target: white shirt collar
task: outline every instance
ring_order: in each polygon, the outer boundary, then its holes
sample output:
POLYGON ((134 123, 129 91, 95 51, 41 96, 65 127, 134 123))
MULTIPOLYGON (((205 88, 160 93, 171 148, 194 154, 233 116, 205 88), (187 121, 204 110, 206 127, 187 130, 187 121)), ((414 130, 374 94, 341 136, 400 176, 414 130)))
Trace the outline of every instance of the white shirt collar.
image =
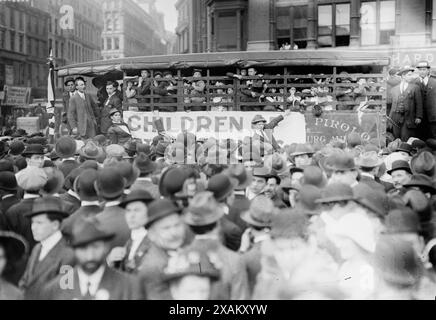
POLYGON ((370 174, 365 172, 361 172, 361 176, 369 177, 370 178, 375 179, 375 177, 374 176, 370 174))
POLYGON ((114 201, 109 201, 105 203, 105 207, 111 207, 118 206, 121 202, 118 200, 114 201))
POLYGON ((77 90, 77 94, 83 99, 85 99, 85 94, 78 91, 77 90))
POLYGON ((214 234, 205 234, 201 235, 195 235, 195 239, 200 240, 219 240, 219 239, 218 235, 214 234))
POLYGON ((83 297, 87 294, 88 288, 89 286, 89 293, 93 296, 95 296, 98 290, 101 281, 105 271, 105 267, 103 264, 98 270, 91 275, 86 274, 80 267, 77 270, 79 281, 80 290, 83 297))
POLYGON ((35 199, 40 197, 39 195, 33 194, 25 193, 23 197, 23 199, 35 199))
POLYGON ((61 162, 70 161, 75 161, 77 160, 73 157, 68 157, 70 158, 65 158, 61 160, 61 162))
POLYGON ((147 236, 147 231, 144 227, 137 229, 131 231, 131 237, 132 243, 129 254, 128 255, 128 260, 132 260, 134 257, 136 252, 144 238, 147 236))
POLYGON ((100 205, 99 201, 81 201, 81 206, 98 206, 100 205))
POLYGON ((351 184, 351 188, 352 188, 356 187, 359 183, 360 182, 356 181, 351 184))
POLYGON ((77 193, 70 189, 67 193, 72 196, 79 200, 80 200, 80 197, 77 193))
POLYGON ((149 177, 138 177, 136 181, 147 181, 152 182, 152 179, 149 177))
POLYGON ((3 200, 7 198, 13 197, 15 195, 13 194, 6 194, 8 195, 4 195, 2 198, 3 200))
POLYGON ((41 252, 39 257, 39 261, 43 260, 47 255, 57 244, 62 238, 62 233, 59 231, 57 231, 46 239, 40 242, 42 247, 41 252))

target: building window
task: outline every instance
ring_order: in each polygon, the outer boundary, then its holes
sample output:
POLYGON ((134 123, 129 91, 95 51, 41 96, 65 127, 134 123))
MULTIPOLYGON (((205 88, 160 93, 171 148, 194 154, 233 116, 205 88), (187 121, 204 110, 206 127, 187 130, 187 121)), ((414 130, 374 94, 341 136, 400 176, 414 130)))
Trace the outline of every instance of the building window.
POLYGON ((24 37, 23 35, 19 35, 19 52, 24 53, 24 37))
POLYGON ((5 48, 5 32, 2 30, 0 30, 0 48, 5 48))
POLYGON ((16 33, 12 32, 10 34, 10 49, 11 51, 15 51, 15 34, 16 33))
POLYGON ((21 12, 19 14, 19 30, 24 31, 24 14, 25 13, 21 12))
POLYGON ((307 6, 294 6, 290 7, 277 7, 277 42, 279 49, 283 45, 290 44, 288 45, 295 44, 300 48, 306 48, 307 44, 307 6))
POLYGON ((107 38, 107 50, 112 50, 112 38, 107 38))
POLYGON ((381 1, 376 1, 361 2, 361 20, 360 24, 361 28, 361 45, 363 46, 367 45, 390 44, 390 39, 395 33, 395 0, 385 1, 381 1))
POLYGON ((218 14, 217 33, 217 51, 229 51, 237 49, 237 36, 236 32, 237 26, 236 12, 221 12, 218 14))
POLYGON ((101 48, 102 50, 106 50, 105 45, 105 39, 103 38, 100 40, 102 41, 101 44, 101 48))
POLYGON ((319 47, 331 47, 348 46, 350 41, 350 4, 347 3, 340 4, 322 5, 318 6, 318 43, 319 47))
POLYGON ((119 50, 120 46, 119 45, 119 38, 117 37, 115 38, 114 39, 114 48, 115 50, 119 50))
POLYGON ((114 31, 116 31, 120 29, 119 17, 118 19, 118 17, 114 17, 113 21, 114 27, 114 31))
POLYGON ((15 29, 15 11, 16 10, 12 9, 10 11, 10 27, 14 29, 15 29))

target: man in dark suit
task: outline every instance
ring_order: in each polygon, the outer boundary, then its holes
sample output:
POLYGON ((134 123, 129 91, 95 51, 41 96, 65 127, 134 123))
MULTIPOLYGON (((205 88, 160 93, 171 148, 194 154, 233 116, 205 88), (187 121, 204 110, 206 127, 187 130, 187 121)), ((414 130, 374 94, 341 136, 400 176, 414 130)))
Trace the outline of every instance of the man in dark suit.
POLYGON ((68 269, 65 274, 59 276, 49 283, 44 291, 43 299, 52 300, 130 300, 141 299, 143 295, 139 288, 138 281, 127 275, 118 272, 107 266, 106 259, 111 247, 110 243, 114 235, 103 230, 97 220, 91 218, 77 220, 74 225, 72 231, 72 240, 71 244, 73 248, 76 265, 68 269))
POLYGON ((70 99, 68 111, 68 121, 72 131, 72 134, 78 136, 84 140, 95 137, 97 133, 97 120, 99 117, 99 111, 96 104, 89 94, 85 93, 86 85, 85 80, 80 77, 76 79, 76 86, 77 90, 76 94, 72 97, 70 99))
MULTIPOLYGON (((284 117, 281 115, 273 119, 268 123, 265 118, 260 115, 256 115, 252 121, 252 127, 254 132, 253 137, 253 142, 258 141, 260 142, 261 152, 261 156, 263 156, 263 144, 268 143, 272 145, 274 151, 279 151, 280 147, 273 135, 274 128, 278 126, 280 122, 284 120, 284 117)), ((290 113, 288 110, 285 112, 285 116, 289 115, 290 113)))
POLYGON ((116 81, 109 81, 106 86, 106 90, 108 94, 108 97, 103 106, 101 111, 100 126, 100 130, 102 134, 106 135, 108 131, 109 127, 111 127, 112 123, 110 116, 110 112, 112 108, 117 109, 122 115, 122 101, 116 93, 117 92, 118 84, 116 81))
POLYGON ((156 170, 156 163, 152 161, 146 154, 140 153, 134 161, 134 166, 139 169, 140 174, 129 190, 133 190, 131 191, 138 190, 144 190, 150 193, 154 199, 159 199, 160 197, 159 187, 152 180, 152 175, 156 170))
POLYGON ((419 75, 419 77, 417 82, 421 88, 423 103, 424 118, 423 120, 424 124, 423 128, 429 129, 422 138, 426 139, 429 138, 436 138, 436 79, 430 75, 431 66, 429 65, 428 61, 422 61, 417 64, 417 68, 419 75))
POLYGON ((62 228, 62 233, 68 240, 71 239, 73 224, 79 219, 94 217, 103 210, 102 209, 99 204, 98 197, 94 187, 94 183, 97 179, 98 175, 96 170, 92 169, 86 169, 81 173, 77 179, 76 183, 76 189, 81 201, 80 207, 76 210, 73 214, 63 221, 62 228))
POLYGON ((417 85, 412 82, 414 69, 409 67, 405 67, 398 73, 401 77, 401 82, 399 85, 392 89, 392 108, 389 116, 390 118, 389 127, 392 128, 394 137, 400 139, 405 142, 411 137, 416 137, 417 129, 421 123, 423 118, 423 107, 421 89, 417 85))
POLYGON ((76 90, 74 78, 68 77, 64 83, 66 91, 64 91, 62 97, 63 107, 62 109, 56 108, 55 109, 55 132, 57 133, 59 132, 59 128, 62 122, 62 117, 64 114, 68 114, 68 112, 69 102, 71 98, 75 93, 76 90))
POLYGON ((144 225, 148 232, 148 237, 152 243, 148 250, 144 253, 141 264, 138 268, 138 274, 147 296, 148 300, 170 300, 171 296, 168 283, 164 281, 164 270, 168 263, 170 256, 174 256, 184 243, 186 234, 185 226, 180 215, 181 209, 168 199, 160 199, 152 202, 148 207, 148 222, 144 225))
POLYGON ((74 182, 84 169, 79 167, 70 172, 70 173, 65 180, 64 187, 67 191, 59 196, 63 203, 66 213, 67 211, 70 215, 80 208, 81 204, 80 196, 76 193, 74 182))
POLYGON ((363 183, 367 185, 372 189, 383 193, 388 191, 393 188, 393 185, 386 183, 386 185, 382 184, 378 177, 377 177, 380 166, 383 164, 383 160, 379 158, 375 151, 370 151, 362 154, 358 157, 356 161, 356 165, 359 169, 360 178, 358 183, 363 183))
POLYGON ((27 264, 25 272, 19 284, 20 288, 24 291, 25 299, 36 300, 42 298, 42 291, 49 281, 50 281, 60 274, 61 270, 67 266, 73 266, 73 253, 67 244, 60 231, 61 222, 68 214, 63 210, 61 201, 55 197, 50 196, 43 198, 39 198, 34 202, 33 209, 24 215, 31 220, 32 231, 35 241, 39 242, 34 248, 27 264))
MULTIPOLYGON (((138 84, 138 95, 145 98, 138 98, 138 102, 141 103, 150 103, 150 98, 144 97, 150 95, 151 91, 152 84, 152 80, 148 71, 149 70, 141 70, 141 77, 139 77, 138 84)), ((149 110, 149 108, 146 109, 149 110)))

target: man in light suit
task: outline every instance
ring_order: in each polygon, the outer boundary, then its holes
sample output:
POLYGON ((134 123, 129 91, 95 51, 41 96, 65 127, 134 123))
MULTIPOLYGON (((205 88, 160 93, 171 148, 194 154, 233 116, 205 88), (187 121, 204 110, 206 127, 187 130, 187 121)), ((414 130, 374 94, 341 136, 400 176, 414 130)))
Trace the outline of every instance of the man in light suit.
POLYGON ((72 131, 72 134, 78 136, 84 140, 95 137, 97 133, 97 120, 99 117, 99 111, 96 104, 89 94, 85 93, 86 83, 83 78, 80 77, 76 79, 76 86, 77 90, 76 94, 72 97, 70 99, 68 111, 68 121, 72 131))
POLYGON ((106 90, 108 94, 108 97, 105 102, 103 106, 101 111, 100 128, 101 133, 105 135, 107 134, 109 127, 111 127, 112 123, 110 116, 110 112, 112 108, 117 109, 122 115, 122 102, 117 93, 118 83, 115 81, 109 81, 106 86, 106 90))
POLYGON ((69 214, 64 212, 61 201, 55 197, 50 196, 43 198, 39 198, 34 201, 33 210, 27 213, 26 217, 31 219, 31 226, 34 239, 39 242, 34 248, 28 261, 25 272, 20 282, 19 286, 24 292, 25 299, 36 300, 41 299, 43 290, 47 283, 59 275, 61 270, 65 266, 72 266, 74 262, 72 250, 67 244, 60 231, 61 221, 69 214))

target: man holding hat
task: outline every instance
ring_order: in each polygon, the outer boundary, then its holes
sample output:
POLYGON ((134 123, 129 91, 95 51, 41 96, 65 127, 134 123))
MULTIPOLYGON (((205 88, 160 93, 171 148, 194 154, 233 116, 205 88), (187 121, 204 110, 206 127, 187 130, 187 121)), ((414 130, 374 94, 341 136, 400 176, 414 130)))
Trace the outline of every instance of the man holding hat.
POLYGON ((392 108, 389 116, 390 120, 389 125, 392 129, 395 138, 399 138, 405 142, 411 137, 416 136, 417 127, 421 124, 423 117, 423 104, 421 91, 419 87, 412 82, 414 69, 410 67, 405 67, 398 72, 401 77, 401 83, 392 89, 392 108))
POLYGON ((431 67, 428 61, 420 61, 416 67, 418 71, 419 77, 417 83, 421 89, 423 102, 424 124, 429 126, 430 131, 424 137, 436 138, 436 79, 430 76, 431 67))
POLYGON ((91 218, 85 219, 77 220, 72 229, 72 240, 71 244, 76 264, 67 270, 68 274, 60 275, 51 282, 44 291, 44 299, 51 300, 130 300, 141 299, 142 295, 137 281, 129 276, 114 270, 107 266, 106 261, 107 256, 111 248, 111 241, 115 235, 104 230, 97 220, 91 218), (69 283, 64 280, 66 276, 69 276, 69 283))
POLYGON ((180 248, 184 245, 186 238, 186 228, 180 215, 181 209, 168 199, 160 199, 152 202, 148 207, 148 220, 145 226, 148 232, 148 237, 152 243, 149 249, 143 256, 141 265, 138 268, 138 272, 142 285, 143 283, 148 300, 156 300, 171 299, 169 288, 169 284, 165 282, 163 270, 168 264, 169 258, 175 255, 180 248))
POLYGON ((73 266, 73 253, 67 244, 60 231, 62 220, 69 215, 63 211, 62 202, 56 197, 49 196, 44 198, 38 198, 33 204, 33 209, 24 215, 31 221, 32 234, 34 238, 38 243, 33 249, 24 274, 20 282, 20 287, 24 292, 26 299, 41 299, 41 291, 48 282, 56 277, 60 273, 62 266, 73 266))
POLYGON ((236 253, 230 250, 223 245, 220 240, 218 223, 224 214, 223 209, 219 206, 211 192, 205 191, 196 194, 192 200, 184 216, 184 220, 196 236, 190 246, 210 246, 215 248, 214 252, 217 254, 218 258, 223 264, 221 283, 224 287, 221 293, 217 293, 221 299, 230 300, 244 300, 249 298, 249 292, 246 268, 240 256, 236 253))

